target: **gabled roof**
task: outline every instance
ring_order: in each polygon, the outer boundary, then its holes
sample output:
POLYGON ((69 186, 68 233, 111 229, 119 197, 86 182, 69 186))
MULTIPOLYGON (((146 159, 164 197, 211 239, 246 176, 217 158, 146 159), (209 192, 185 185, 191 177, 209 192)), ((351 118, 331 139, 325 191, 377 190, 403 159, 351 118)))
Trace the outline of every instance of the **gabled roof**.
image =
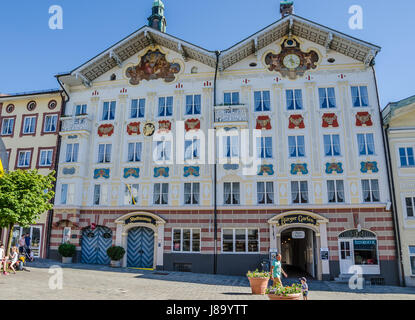
POLYGON ((23 98, 30 96, 47 95, 51 94, 55 94, 63 92, 62 89, 48 89, 46 90, 31 91, 25 92, 16 93, 4 94, 0 94, 0 101, 5 101, 23 98))
POLYGON ((410 106, 415 110, 415 95, 396 102, 389 103, 382 111, 382 116, 384 123, 384 124, 388 124, 394 115, 395 111, 402 108, 410 106))

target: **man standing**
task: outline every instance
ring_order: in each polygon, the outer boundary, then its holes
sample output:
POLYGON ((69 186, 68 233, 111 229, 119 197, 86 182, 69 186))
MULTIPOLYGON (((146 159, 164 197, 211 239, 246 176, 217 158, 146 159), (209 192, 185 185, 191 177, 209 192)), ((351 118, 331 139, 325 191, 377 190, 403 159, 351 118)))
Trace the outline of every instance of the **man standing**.
POLYGON ((278 254, 276 258, 272 263, 271 270, 271 278, 273 281, 273 286, 277 285, 277 284, 282 286, 281 277, 281 272, 287 279, 287 275, 282 268, 281 261, 281 254, 278 254))
POLYGON ((29 252, 30 252, 31 238, 29 233, 26 233, 25 240, 25 244, 26 248, 28 251, 29 252))
POLYGON ((26 243, 25 239, 25 235, 23 233, 21 237, 19 240, 19 250, 20 254, 23 254, 25 245, 26 243))

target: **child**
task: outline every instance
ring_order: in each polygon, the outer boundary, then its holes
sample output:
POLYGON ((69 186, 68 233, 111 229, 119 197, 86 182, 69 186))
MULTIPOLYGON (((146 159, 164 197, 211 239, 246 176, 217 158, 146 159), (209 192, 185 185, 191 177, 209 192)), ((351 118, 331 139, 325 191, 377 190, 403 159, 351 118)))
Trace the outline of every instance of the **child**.
POLYGON ((308 297, 308 290, 307 279, 305 277, 301 277, 303 278, 300 278, 301 284, 301 288, 303 296, 303 300, 308 300, 307 295, 308 297))
POLYGON ((10 268, 11 268, 14 274, 16 274, 16 271, 14 267, 16 264, 18 260, 18 250, 16 246, 15 245, 12 249, 11 258, 10 268))
POLYGON ((5 253, 4 246, 2 243, 0 246, 0 270, 3 264, 3 273, 4 275, 8 275, 6 268, 8 260, 8 256, 5 256, 5 253))

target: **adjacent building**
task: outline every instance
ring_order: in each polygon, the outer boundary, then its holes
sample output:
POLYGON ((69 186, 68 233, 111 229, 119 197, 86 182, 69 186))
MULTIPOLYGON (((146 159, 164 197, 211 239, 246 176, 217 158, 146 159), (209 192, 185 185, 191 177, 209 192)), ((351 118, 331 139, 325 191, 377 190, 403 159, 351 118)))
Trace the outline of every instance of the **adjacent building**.
POLYGON ((389 163, 391 170, 391 186, 394 203, 395 213, 397 220, 397 234, 400 240, 400 252, 402 264, 403 277, 407 286, 415 286, 415 158, 414 154, 415 148, 415 95, 397 102, 389 103, 382 112, 386 141, 389 157, 389 163))
MULTIPOLYGON (((5 147, 10 171, 19 169, 23 170, 38 169, 41 174, 47 174, 56 169, 59 150, 59 125, 63 99, 62 90, 50 90, 46 91, 6 95, 0 96, 0 135, 5 147)), ((36 223, 26 228, 16 225, 12 231, 12 245, 15 245, 22 234, 29 233, 32 240, 31 244, 34 257, 45 258, 47 253, 47 238, 52 211, 42 214, 36 223)), ((0 241, 6 244, 10 230, 3 229, 0 241)))

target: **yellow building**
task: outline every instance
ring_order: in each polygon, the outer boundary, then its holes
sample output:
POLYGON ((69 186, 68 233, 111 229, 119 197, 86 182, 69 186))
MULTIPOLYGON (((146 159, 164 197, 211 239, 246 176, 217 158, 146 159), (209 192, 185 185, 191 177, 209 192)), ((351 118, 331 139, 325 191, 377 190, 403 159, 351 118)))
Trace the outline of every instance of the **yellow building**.
MULTIPOLYGON (((58 152, 59 133, 59 127, 62 105, 64 98, 60 90, 42 91, 0 96, 0 136, 6 148, 10 171, 20 169, 24 170, 37 169, 41 173, 46 175, 56 168, 58 152)), ((13 230, 13 246, 23 234, 29 233, 31 238, 31 247, 35 257, 46 258, 47 249, 47 235, 50 228, 49 220, 52 212, 44 212, 34 225, 27 228, 15 226, 13 230)), ((1 233, 0 240, 5 244, 8 238, 9 230, 3 229, 1 233)))
POLYGON ((389 150, 389 164, 391 172, 392 195, 394 198, 394 210, 397 217, 398 232, 397 237, 400 238, 401 260, 401 267, 406 286, 415 286, 415 160, 414 156, 415 150, 415 95, 406 99, 393 103, 389 103, 382 113, 385 131, 387 140, 386 144, 389 150))

